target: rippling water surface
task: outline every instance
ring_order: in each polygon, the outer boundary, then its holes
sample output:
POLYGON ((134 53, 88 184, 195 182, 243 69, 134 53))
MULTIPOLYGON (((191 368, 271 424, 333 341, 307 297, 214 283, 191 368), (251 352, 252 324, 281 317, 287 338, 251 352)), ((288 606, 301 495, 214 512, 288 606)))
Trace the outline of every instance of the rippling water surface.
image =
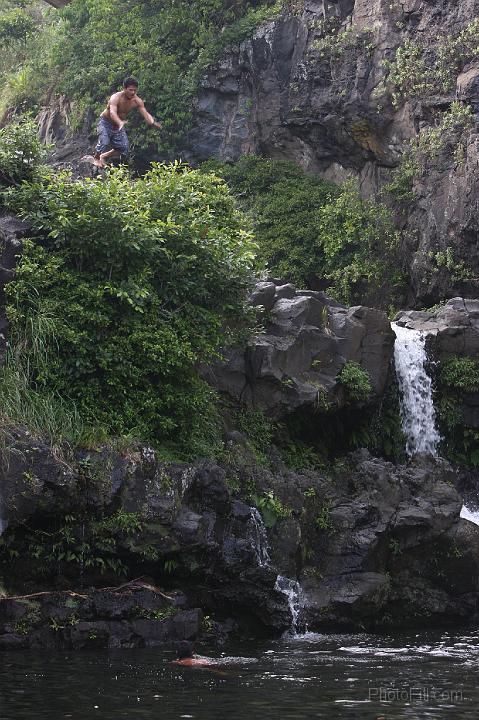
MULTIPOLYGON (((273 641, 248 643, 225 647, 222 653, 209 651, 221 660, 215 668, 202 669, 182 668, 171 664, 172 654, 157 650, 135 650, 94 653, 4 653, 0 655, 0 720, 80 720, 153 719, 170 720, 182 718, 243 720, 270 719, 342 718, 358 720, 407 718, 476 719, 479 714, 479 631, 468 630, 461 633, 424 633, 390 637, 366 635, 310 635, 273 641)), ((209 648, 201 647, 202 654, 209 648)))

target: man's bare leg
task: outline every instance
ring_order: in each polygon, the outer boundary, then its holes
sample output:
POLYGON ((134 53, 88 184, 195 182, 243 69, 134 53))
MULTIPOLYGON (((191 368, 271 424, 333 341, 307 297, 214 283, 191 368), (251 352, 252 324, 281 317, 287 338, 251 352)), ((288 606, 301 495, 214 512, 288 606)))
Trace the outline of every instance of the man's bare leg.
POLYGON ((105 161, 110 158, 117 157, 118 157, 122 154, 120 152, 114 149, 113 149, 106 152, 100 154, 99 160, 101 164, 100 167, 106 167, 107 165, 105 161))

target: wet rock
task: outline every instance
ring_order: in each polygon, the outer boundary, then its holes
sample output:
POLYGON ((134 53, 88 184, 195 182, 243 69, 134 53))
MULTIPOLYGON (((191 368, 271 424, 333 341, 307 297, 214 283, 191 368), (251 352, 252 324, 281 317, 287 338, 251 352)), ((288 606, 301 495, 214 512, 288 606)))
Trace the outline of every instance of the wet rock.
MULTIPOLYGON (((479 529, 458 517, 463 502, 454 487, 456 473, 446 462, 419 455, 406 466, 394 466, 361 450, 345 459, 332 479, 316 472, 294 473, 278 465, 274 471, 249 466, 248 475, 260 495, 270 490, 288 511, 263 528, 259 512, 242 499, 231 499, 225 481, 227 469, 211 463, 169 465, 156 461, 152 455, 139 452, 129 462, 112 501, 114 509, 119 499, 130 512, 140 512, 145 524, 141 533, 117 530, 118 553, 139 575, 147 569, 153 578, 179 582, 184 593, 161 592, 152 585, 136 583, 115 589, 49 593, 23 600, 0 600, 0 647, 134 647, 193 638, 198 635, 202 613, 212 615, 219 624, 232 617, 243 633, 279 633, 291 624, 290 600, 276 588, 277 575, 301 580, 301 622, 316 630, 407 627, 419 620, 424 625, 473 617, 479 592, 479 529), (171 575, 165 574, 165 562, 171 562, 171 575)), ((66 499, 62 485, 45 481, 33 496, 33 505, 23 505, 23 517, 12 515, 10 532, 32 512, 35 523, 40 523, 45 509, 50 518, 54 508, 61 514, 66 499)), ((110 472, 120 464, 109 462, 110 472)), ((21 558, 16 567, 21 573, 21 558)))
POLYGON ((301 581, 303 589, 304 620, 311 629, 364 627, 373 628, 410 626, 416 623, 440 624, 445 617, 458 621, 473 614, 473 597, 477 597, 479 589, 479 531, 469 528, 467 538, 459 514, 463 503, 453 486, 455 472, 446 462, 420 455, 406 466, 398 467, 363 455, 353 469, 347 495, 331 493, 328 527, 316 540, 317 565, 316 572, 307 574, 301 581), (452 560, 459 552, 464 552, 467 557, 467 580, 457 582, 457 568, 452 560), (467 587, 469 595, 465 598, 463 591, 467 587))

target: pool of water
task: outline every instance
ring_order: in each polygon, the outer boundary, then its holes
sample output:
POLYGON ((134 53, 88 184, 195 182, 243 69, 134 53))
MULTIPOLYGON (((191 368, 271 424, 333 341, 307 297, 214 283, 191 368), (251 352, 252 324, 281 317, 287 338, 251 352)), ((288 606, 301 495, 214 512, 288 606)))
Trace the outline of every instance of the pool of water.
MULTIPOLYGON (((196 669, 171 665, 172 653, 153 649, 90 653, 0 653, 0 720, 86 720, 149 719, 174 720, 182 718, 243 720, 270 719, 342 718, 358 720, 409 718, 474 719, 479 715, 479 630, 466 630, 458 633, 425 633, 396 636, 350 635, 307 635, 275 641, 243 643, 224 647, 221 652, 209 650, 221 663, 215 667, 196 669)), ((200 647, 203 655, 209 648, 200 647)))

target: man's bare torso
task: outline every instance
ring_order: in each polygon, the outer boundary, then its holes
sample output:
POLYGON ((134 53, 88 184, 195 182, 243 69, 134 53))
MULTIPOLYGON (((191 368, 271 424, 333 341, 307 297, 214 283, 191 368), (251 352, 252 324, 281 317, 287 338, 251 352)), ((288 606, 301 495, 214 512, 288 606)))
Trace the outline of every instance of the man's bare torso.
POLYGON ((130 111, 135 108, 140 106, 142 100, 136 95, 132 98, 127 98, 123 92, 116 92, 109 100, 106 109, 101 114, 101 116, 113 123, 115 123, 110 114, 110 103, 117 104, 117 113, 121 120, 125 120, 130 111))

